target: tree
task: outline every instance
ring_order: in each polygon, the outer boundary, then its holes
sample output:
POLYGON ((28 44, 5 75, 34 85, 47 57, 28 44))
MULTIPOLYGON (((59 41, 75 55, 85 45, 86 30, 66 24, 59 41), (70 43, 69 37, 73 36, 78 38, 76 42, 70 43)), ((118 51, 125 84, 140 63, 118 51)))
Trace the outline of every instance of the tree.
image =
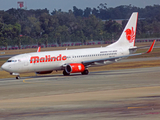
POLYGON ((20 48, 20 45, 33 44, 43 44, 47 45, 49 43, 56 43, 61 44, 64 42, 74 41, 75 42, 83 42, 89 40, 111 40, 112 38, 117 39, 121 33, 123 28, 126 24, 127 20, 123 20, 122 25, 118 24, 114 19, 127 19, 130 17, 131 13, 136 11, 139 12, 139 19, 137 29, 137 38, 156 37, 160 37, 160 5, 147 6, 144 8, 140 8, 130 5, 122 5, 114 8, 112 7, 108 8, 106 3, 102 3, 96 8, 91 8, 87 7, 83 10, 73 6, 73 10, 69 10, 68 12, 64 12, 60 9, 58 10, 54 9, 51 15, 47 9, 28 10, 20 9, 15 9, 13 8, 6 11, 0 11, 0 44, 4 46, 11 45, 18 45, 20 48), (18 37, 21 33, 22 37, 18 37))
POLYGON ((31 30, 31 34, 30 35, 35 38, 39 38, 41 34, 42 30, 40 26, 40 24, 39 19, 38 19, 34 17, 28 17, 28 19, 30 23, 31 30))
POLYGON ((83 16, 83 10, 79 9, 75 6, 73 6, 73 12, 75 16, 83 16))
POLYGON ((88 7, 84 10, 84 15, 82 16, 86 17, 90 17, 89 16, 91 13, 92 9, 88 7))
POLYGON ((48 45, 48 34, 44 34, 42 37, 43 39, 43 43, 45 43, 46 48, 48 45))
POLYGON ((8 24, 12 24, 12 25, 16 23, 17 22, 15 18, 11 15, 6 12, 5 12, 2 17, 3 21, 3 23, 8 24))

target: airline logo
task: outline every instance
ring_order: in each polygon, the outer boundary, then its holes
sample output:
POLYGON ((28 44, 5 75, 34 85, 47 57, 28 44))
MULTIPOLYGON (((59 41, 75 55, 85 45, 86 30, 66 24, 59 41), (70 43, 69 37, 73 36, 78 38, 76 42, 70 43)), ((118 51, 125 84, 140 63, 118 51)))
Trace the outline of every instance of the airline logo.
POLYGON ((79 65, 78 68, 80 71, 82 69, 81 65, 79 65))
POLYGON ((133 30, 133 26, 132 29, 128 29, 124 32, 126 32, 126 37, 130 44, 131 43, 135 40, 135 31, 133 30))
POLYGON ((66 56, 62 56, 60 53, 59 56, 56 57, 56 56, 51 57, 50 55, 45 55, 45 57, 33 56, 30 58, 30 63, 37 63, 48 62, 59 61, 63 61, 67 60, 67 57, 66 56))

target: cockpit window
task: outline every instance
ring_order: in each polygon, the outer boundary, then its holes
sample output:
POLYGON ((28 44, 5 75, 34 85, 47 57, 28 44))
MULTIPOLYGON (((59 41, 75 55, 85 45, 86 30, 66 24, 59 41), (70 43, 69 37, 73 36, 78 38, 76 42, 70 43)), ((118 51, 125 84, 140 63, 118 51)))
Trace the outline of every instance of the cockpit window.
POLYGON ((7 60, 7 62, 12 62, 12 60, 7 60))
POLYGON ((17 60, 7 60, 7 62, 17 62, 17 60))

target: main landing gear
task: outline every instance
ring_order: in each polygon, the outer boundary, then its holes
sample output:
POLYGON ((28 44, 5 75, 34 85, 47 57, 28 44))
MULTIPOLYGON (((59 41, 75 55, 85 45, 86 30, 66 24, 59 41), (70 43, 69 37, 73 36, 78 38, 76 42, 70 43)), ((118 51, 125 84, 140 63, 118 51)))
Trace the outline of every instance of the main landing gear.
POLYGON ((84 75, 88 75, 89 71, 87 69, 85 70, 80 74, 84 75))
POLYGON ((69 76, 70 74, 71 73, 67 73, 64 69, 63 74, 65 76, 69 76))

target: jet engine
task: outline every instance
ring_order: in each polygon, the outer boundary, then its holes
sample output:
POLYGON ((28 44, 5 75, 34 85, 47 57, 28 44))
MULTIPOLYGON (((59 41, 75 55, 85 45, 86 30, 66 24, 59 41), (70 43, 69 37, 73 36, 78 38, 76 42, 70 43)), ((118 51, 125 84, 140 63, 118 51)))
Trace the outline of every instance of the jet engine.
POLYGON ((69 73, 67 74, 72 73, 83 72, 85 70, 85 66, 83 64, 79 63, 70 63, 72 64, 68 64, 65 68, 66 73, 69 73))

